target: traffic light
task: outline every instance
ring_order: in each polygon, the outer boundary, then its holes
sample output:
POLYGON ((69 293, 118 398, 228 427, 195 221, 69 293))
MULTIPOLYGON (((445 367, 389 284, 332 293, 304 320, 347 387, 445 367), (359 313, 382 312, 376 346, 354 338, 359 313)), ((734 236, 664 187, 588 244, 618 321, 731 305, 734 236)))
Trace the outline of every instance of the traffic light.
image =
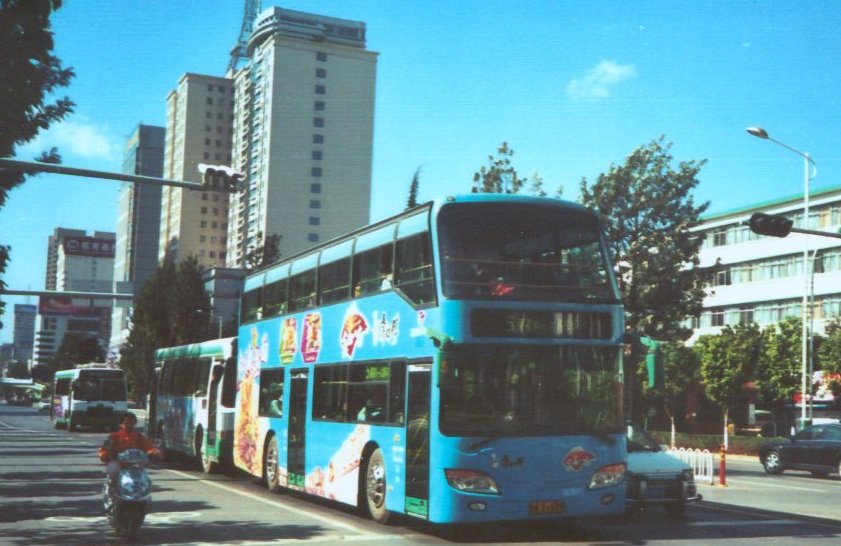
POLYGON ((763 235, 778 237, 786 237, 791 231, 793 224, 793 220, 779 215, 774 215, 758 212, 752 215, 749 221, 749 226, 752 232, 763 235))
POLYGON ((199 171, 203 176, 203 184, 209 188, 216 188, 230 192, 236 192, 244 189, 244 175, 235 171, 230 167, 222 165, 210 165, 201 163, 197 166, 199 171))

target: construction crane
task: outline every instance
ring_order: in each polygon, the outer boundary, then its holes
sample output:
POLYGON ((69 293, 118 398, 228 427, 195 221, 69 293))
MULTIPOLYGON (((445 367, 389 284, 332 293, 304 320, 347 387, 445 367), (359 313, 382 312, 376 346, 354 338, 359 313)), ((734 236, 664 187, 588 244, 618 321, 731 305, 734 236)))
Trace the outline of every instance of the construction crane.
POLYGON ((260 11, 261 5, 260 0, 245 0, 244 7, 244 12, 241 30, 238 38, 237 43, 231 51, 231 58, 226 73, 226 77, 232 77, 235 71, 248 59, 247 52, 248 41, 252 32, 254 23, 260 11))

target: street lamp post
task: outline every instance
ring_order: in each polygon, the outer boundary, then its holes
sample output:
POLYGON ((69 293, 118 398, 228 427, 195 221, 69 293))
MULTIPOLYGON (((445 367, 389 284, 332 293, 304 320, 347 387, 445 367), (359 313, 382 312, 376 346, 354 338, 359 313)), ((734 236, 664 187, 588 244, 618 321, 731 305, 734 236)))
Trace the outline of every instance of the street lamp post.
MULTIPOLYGON (((810 273, 809 246, 809 239, 806 238, 803 251, 803 259, 804 289, 801 318, 802 322, 801 347, 801 414, 800 428, 807 424, 807 393, 809 385, 807 378, 809 343, 811 332, 808 325, 808 319, 811 315, 811 303, 812 281, 810 273)), ((815 176, 817 171, 816 165, 809 155, 787 144, 772 138, 764 128, 758 127, 749 127, 745 129, 749 134, 762 139, 771 141, 803 157, 804 161, 804 214, 803 228, 809 229, 809 204, 810 182, 813 177, 811 167, 815 167, 815 176)), ((808 397, 809 403, 811 405, 811 396, 808 397)), ((814 263, 811 267, 813 275, 814 263)))

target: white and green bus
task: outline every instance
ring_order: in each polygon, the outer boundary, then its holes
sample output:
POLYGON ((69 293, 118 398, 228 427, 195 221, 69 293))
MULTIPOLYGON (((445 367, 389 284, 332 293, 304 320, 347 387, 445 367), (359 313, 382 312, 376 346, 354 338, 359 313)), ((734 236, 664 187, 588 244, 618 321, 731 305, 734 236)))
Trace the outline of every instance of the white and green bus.
POLYGON ((120 422, 127 412, 127 392, 125 372, 121 369, 109 367, 103 363, 79 365, 78 368, 56 371, 53 381, 53 394, 50 415, 55 427, 74 431, 82 425, 101 429, 116 430, 120 422))
POLYGON ((155 383, 150 396, 148 420, 148 433, 162 443, 169 452, 176 452, 195 460, 206 473, 213 472, 219 465, 228 463, 231 457, 234 416, 234 403, 236 392, 236 338, 225 338, 174 347, 162 348, 155 351, 156 367, 155 383))

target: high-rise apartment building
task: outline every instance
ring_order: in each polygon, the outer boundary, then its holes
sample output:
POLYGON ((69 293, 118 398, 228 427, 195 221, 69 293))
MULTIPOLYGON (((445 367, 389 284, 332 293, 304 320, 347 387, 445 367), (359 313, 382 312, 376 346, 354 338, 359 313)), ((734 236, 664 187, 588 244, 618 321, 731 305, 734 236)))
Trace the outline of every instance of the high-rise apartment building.
POLYGON ((248 46, 249 63, 236 73, 236 103, 234 133, 233 168, 246 175, 246 190, 232 194, 227 259, 228 267, 244 267, 246 254, 272 235, 281 235, 280 252, 287 256, 369 222, 375 85, 377 53, 366 49, 365 23, 270 7, 261 13, 255 22, 248 46))
MULTIPOLYGON (((127 183, 122 184, 118 198, 117 230, 114 265, 114 291, 118 293, 136 293, 157 267, 160 223, 162 186, 154 184, 127 183)), ((163 173, 163 159, 166 130, 162 127, 139 124, 126 141, 122 173, 148 176, 160 178, 163 173)), ((124 341, 129 319, 130 302, 115 301, 111 321, 112 332, 109 346, 112 352, 118 350, 124 341)))
POLYGON ((33 355, 36 316, 37 312, 37 306, 26 304, 14 304, 14 332, 13 336, 14 358, 20 362, 26 363, 30 361, 33 355))
MULTIPOLYGON (((95 232, 89 236, 85 231, 57 228, 49 239, 48 262, 54 263, 54 273, 47 278, 47 286, 57 291, 110 292, 113 284, 115 233, 95 232)), ((46 363, 60 346, 66 334, 73 333, 95 337, 104 350, 107 346, 110 335, 111 300, 55 296, 42 296, 39 301, 33 359, 35 363, 46 363)))
MULTIPOLYGON (((187 73, 180 80, 177 87, 167 96, 167 120, 164 162, 164 178, 201 183, 202 177, 198 170, 199 163, 230 165, 231 157, 234 96, 232 81, 225 78, 187 73)), ((201 191, 165 186, 162 191, 160 231, 158 255, 160 259, 169 254, 177 261, 194 255, 202 267, 224 266, 227 240, 229 194, 224 191, 201 191)))

